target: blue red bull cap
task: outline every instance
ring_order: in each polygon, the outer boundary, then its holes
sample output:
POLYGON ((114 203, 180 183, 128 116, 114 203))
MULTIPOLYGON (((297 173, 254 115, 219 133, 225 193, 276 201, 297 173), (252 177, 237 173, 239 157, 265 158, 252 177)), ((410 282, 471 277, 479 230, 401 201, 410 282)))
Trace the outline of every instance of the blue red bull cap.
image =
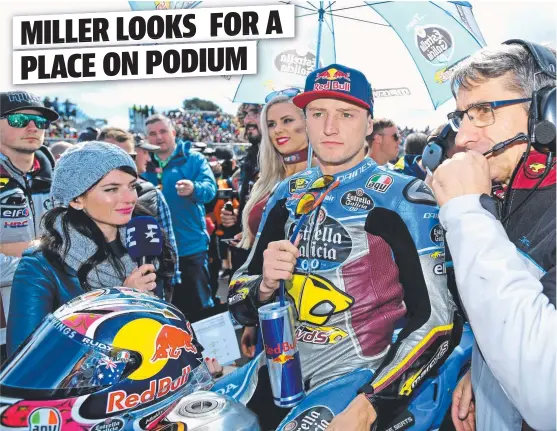
POLYGON ((373 114, 373 96, 371 86, 364 74, 358 70, 349 68, 339 64, 332 64, 323 68, 315 70, 308 75, 306 79, 305 88, 304 92, 294 97, 293 102, 299 108, 304 109, 308 104, 314 100, 322 98, 332 98, 344 100, 367 109, 373 114))

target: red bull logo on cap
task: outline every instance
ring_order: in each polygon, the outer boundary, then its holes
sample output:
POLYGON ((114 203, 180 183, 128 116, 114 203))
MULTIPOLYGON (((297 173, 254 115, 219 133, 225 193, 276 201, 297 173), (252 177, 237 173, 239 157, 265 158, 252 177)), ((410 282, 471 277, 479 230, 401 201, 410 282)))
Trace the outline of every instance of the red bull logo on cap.
POLYGON ((152 363, 164 359, 177 359, 181 354, 183 349, 188 352, 197 353, 197 349, 193 343, 192 330, 188 321, 187 326, 189 332, 175 326, 165 324, 160 329, 155 339, 155 351, 151 360, 152 363))
POLYGON ((339 70, 335 68, 330 68, 326 70, 317 74, 315 79, 317 80, 320 79, 324 79, 332 81, 334 80, 343 79, 350 81, 350 72, 346 73, 339 70))
POLYGON ((335 68, 330 68, 326 70, 315 75, 315 80, 313 90, 318 91, 341 91, 350 92, 350 73, 341 71, 335 68), (326 81, 324 83, 320 83, 321 79, 326 81), (341 79, 345 82, 340 82, 341 79))

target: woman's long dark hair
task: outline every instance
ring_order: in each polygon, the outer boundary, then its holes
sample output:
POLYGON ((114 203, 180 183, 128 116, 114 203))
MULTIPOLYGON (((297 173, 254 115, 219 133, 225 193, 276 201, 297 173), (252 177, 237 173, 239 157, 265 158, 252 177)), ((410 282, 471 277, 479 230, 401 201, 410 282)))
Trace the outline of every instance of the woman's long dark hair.
MULTIPOLYGON (((56 267, 64 271, 64 261, 71 247, 69 227, 73 228, 86 237, 92 240, 98 247, 97 251, 78 269, 77 274, 80 283, 84 291, 88 291, 94 288, 88 284, 87 276, 91 270, 104 261, 108 261, 123 280, 127 277, 123 264, 110 246, 101 230, 93 220, 83 211, 77 210, 69 206, 68 208, 60 207, 54 208, 45 213, 42 222, 44 229, 44 234, 41 239, 40 249, 47 260, 56 267), (55 220, 61 216, 62 226, 62 236, 55 228, 55 220)), ((163 237, 163 250, 161 256, 158 260, 159 268, 156 273, 158 282, 162 280, 166 289, 170 287, 170 280, 173 276, 176 257, 165 231, 161 229, 163 237)), ((153 215, 149 210, 137 202, 132 216, 153 215)), ((137 178, 136 171, 125 166, 117 169, 137 178)), ((95 186, 97 181, 89 190, 95 186)))

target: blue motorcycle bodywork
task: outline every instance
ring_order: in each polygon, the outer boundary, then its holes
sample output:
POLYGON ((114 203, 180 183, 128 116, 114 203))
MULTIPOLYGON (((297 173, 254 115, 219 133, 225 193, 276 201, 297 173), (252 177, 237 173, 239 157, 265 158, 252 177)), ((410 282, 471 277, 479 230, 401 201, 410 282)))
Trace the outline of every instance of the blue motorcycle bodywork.
MULTIPOLYGON (((415 393, 407 411, 386 429, 390 430, 399 430, 422 431, 438 429, 443 421, 452 401, 452 394, 458 382, 469 367, 474 340, 470 326, 465 324, 460 342, 440 369, 436 377, 425 380, 415 393)), ((290 412, 276 430, 283 431, 292 431, 305 429, 318 431, 325 428, 335 415, 343 411, 357 394, 357 390, 372 379, 371 370, 360 369, 352 372, 340 378, 331 381, 308 392, 306 397, 295 407, 290 412)), ((229 396, 246 405, 257 386, 258 370, 265 365, 265 356, 261 352, 257 357, 236 371, 217 381, 212 391, 229 396)))

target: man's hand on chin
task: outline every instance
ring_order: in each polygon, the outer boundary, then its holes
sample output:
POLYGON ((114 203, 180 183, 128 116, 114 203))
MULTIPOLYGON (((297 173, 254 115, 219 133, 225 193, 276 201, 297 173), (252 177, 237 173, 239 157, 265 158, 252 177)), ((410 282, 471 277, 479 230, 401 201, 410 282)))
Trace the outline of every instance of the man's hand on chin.
POLYGON ((326 429, 329 431, 369 431, 377 416, 375 410, 371 404, 362 393, 355 398, 343 412, 336 416, 326 429))

